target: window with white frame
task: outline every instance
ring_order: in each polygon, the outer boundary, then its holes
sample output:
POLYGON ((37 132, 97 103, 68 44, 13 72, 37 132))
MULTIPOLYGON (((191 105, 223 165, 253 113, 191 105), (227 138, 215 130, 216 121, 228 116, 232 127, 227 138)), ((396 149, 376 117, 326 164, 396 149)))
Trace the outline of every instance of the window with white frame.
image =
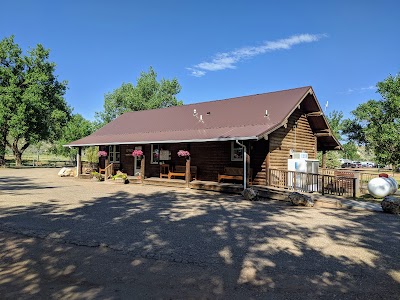
POLYGON ((159 163, 160 153, 160 145, 158 144, 152 144, 151 147, 151 164, 157 164, 159 163))
POLYGON ((109 147, 109 151, 108 155, 109 161, 115 163, 119 163, 120 161, 120 146, 118 145, 110 145, 109 147))
POLYGON ((231 161, 243 161, 243 147, 239 145, 233 141, 231 143, 231 161))

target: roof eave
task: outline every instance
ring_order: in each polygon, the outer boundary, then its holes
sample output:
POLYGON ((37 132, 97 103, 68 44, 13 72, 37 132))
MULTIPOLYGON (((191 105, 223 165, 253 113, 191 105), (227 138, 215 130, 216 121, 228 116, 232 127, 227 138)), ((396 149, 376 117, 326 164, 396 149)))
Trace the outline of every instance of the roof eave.
POLYGON ((96 143, 89 143, 75 144, 71 144, 63 145, 63 147, 85 147, 92 146, 115 145, 133 145, 156 144, 160 144, 183 143, 189 143, 204 142, 223 141, 246 140, 258 140, 258 136, 247 136, 245 137, 234 137, 224 138, 204 139, 200 139, 178 140, 172 140, 146 141, 124 142, 118 142, 96 143))

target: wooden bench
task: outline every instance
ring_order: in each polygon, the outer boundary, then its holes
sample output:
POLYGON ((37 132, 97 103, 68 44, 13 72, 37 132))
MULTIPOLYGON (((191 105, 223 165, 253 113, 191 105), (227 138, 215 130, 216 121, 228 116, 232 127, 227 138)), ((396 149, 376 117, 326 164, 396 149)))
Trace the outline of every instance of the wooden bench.
MULTIPOLYGON (((242 180, 243 182, 243 168, 233 167, 224 167, 224 171, 223 174, 218 173, 218 183, 220 183, 222 179, 238 180, 242 180)), ((252 169, 250 169, 250 175, 248 179, 251 185, 252 180, 251 176, 252 172, 252 169)))
MULTIPOLYGON (((185 177, 186 175, 186 166, 181 166, 177 165, 176 167, 175 165, 174 171, 169 171, 168 175, 168 179, 170 179, 173 177, 185 177)), ((197 166, 191 166, 190 169, 190 176, 191 176, 190 180, 196 180, 197 178, 197 166)))

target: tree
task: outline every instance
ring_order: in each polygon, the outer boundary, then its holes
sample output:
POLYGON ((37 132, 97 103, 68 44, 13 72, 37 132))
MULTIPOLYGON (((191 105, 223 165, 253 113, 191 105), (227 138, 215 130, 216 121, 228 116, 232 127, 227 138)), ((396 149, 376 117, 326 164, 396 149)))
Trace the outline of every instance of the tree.
POLYGON ((99 126, 105 125, 123 113, 130 111, 136 111, 168 107, 172 106, 183 105, 182 101, 177 100, 176 95, 180 92, 181 87, 176 78, 170 80, 162 79, 158 82, 156 73, 150 66, 148 73, 142 71, 135 87, 132 83, 124 83, 118 88, 111 93, 107 93, 104 98, 104 110, 101 112, 96 112, 96 119, 99 126))
POLYGON ((334 110, 327 115, 327 119, 333 134, 339 140, 342 138, 341 133, 342 129, 343 117, 343 113, 340 111, 338 111, 334 110))
MULTIPOLYGON (((48 60, 50 51, 38 44, 35 48, 28 50, 26 55, 22 55, 22 50, 14 41, 14 36, 0 40, 0 156, 5 152, 5 146, 10 147, 15 157, 17 167, 21 164, 23 152, 32 144, 44 140, 53 140, 57 138, 70 116, 70 110, 63 97, 67 86, 66 82, 59 82, 54 73, 56 65, 48 60)), ((4 160, 4 155, 0 159, 4 160)))
POLYGON ((90 164, 92 168, 96 168, 96 164, 99 162, 98 151, 99 151, 99 147, 97 146, 93 146, 86 148, 84 154, 86 161, 88 161, 90 164))
POLYGON ((400 77, 400 73, 395 76, 389 76, 383 81, 377 83, 377 91, 381 96, 382 100, 370 100, 365 103, 359 105, 352 113, 354 118, 345 121, 344 127, 344 131, 350 139, 365 145, 368 149, 372 149, 375 155, 377 162, 381 164, 392 164, 393 170, 400 165, 400 77))
POLYGON ((359 160, 360 158, 357 147, 353 141, 349 141, 345 142, 345 138, 342 134, 343 132, 345 119, 344 121, 343 116, 343 112, 334 110, 327 115, 327 119, 333 134, 338 140, 342 142, 343 151, 329 151, 327 154, 327 159, 326 163, 328 168, 334 168, 340 166, 340 158, 344 156, 346 158, 352 160, 359 160))
POLYGON ((75 159, 77 152, 77 148, 72 148, 64 147, 64 145, 89 135, 94 131, 94 127, 92 123, 79 114, 74 114, 66 125, 62 130, 61 136, 55 144, 54 148, 52 150, 53 153, 60 155, 68 156, 71 161, 75 159))
MULTIPOLYGON (((335 111, 330 112, 326 117, 331 129, 334 136, 339 140, 341 140, 342 121, 343 117, 343 113, 340 111, 333 110, 335 111)), ((340 166, 340 152, 338 151, 328 151, 326 155, 326 166, 329 168, 335 168, 340 166)), ((322 156, 320 153, 318 156, 321 164, 322 162, 322 156)))
POLYGON ((346 142, 348 143, 343 144, 345 158, 346 158, 353 161, 362 159, 359 153, 359 150, 357 146, 353 141, 346 142))

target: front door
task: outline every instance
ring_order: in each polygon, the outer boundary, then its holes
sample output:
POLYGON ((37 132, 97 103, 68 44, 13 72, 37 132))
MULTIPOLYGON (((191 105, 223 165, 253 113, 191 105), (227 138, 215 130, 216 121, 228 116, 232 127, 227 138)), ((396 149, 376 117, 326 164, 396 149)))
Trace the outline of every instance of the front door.
MULTIPOLYGON (((141 175, 141 163, 142 157, 135 156, 134 159, 134 176, 138 176, 141 175)), ((142 150, 142 146, 137 146, 136 145, 135 150, 142 150)))

